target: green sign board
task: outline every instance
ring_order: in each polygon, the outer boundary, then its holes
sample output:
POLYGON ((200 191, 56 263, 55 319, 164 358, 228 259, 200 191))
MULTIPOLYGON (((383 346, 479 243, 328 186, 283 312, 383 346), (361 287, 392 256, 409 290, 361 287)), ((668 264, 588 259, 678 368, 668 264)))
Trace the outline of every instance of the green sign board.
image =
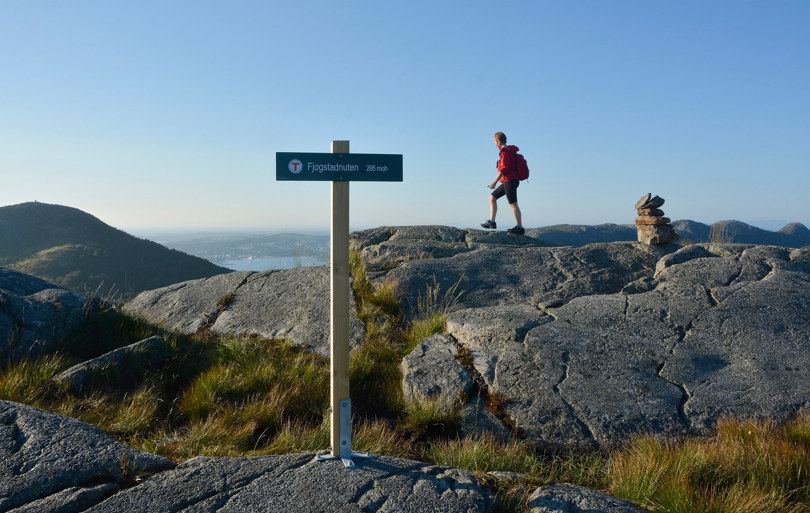
POLYGON ((321 181, 384 181, 399 182, 403 181, 403 156, 396 154, 325 153, 310 153, 276 152, 276 180, 321 181))

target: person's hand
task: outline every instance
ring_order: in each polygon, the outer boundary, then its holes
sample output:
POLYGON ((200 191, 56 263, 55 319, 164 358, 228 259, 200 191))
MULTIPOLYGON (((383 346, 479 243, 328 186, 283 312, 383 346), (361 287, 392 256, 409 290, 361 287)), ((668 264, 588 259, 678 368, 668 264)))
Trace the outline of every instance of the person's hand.
POLYGON ((489 187, 487 188, 494 189, 496 186, 497 181, 495 181, 493 182, 487 186, 489 187))

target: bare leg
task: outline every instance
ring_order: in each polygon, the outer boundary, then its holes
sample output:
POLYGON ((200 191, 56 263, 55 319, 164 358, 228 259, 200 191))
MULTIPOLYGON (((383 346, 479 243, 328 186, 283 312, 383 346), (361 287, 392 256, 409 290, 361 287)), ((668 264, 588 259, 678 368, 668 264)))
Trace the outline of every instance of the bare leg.
POLYGON ((490 206, 490 220, 494 222, 495 220, 496 215, 497 211, 497 201, 495 197, 491 195, 489 196, 490 206))
POLYGON ((522 215, 518 205, 516 201, 515 203, 510 204, 510 205, 512 209, 516 220, 517 226, 523 226, 522 223, 522 215))

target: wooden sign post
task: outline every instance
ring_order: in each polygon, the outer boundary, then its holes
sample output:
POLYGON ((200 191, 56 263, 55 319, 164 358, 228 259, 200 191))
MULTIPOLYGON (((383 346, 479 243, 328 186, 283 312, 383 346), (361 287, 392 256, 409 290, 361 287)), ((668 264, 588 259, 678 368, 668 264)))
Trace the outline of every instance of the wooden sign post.
MULTIPOLYGON (((351 433, 350 402, 341 407, 341 401, 350 400, 349 376, 349 293, 349 181, 332 181, 331 186, 332 197, 330 266, 331 274, 331 321, 330 336, 331 370, 330 376, 331 437, 332 456, 351 460, 351 433), (340 417, 347 412, 349 416, 348 422, 340 417), (348 425, 348 430, 341 429, 348 425)), ((332 153, 349 153, 349 141, 332 141, 332 153)))
POLYGON ((330 374, 331 456, 315 456, 318 461, 340 458, 346 467, 355 468, 351 457, 369 457, 368 453, 354 453, 351 449, 351 405, 349 379, 350 290, 349 281, 349 181, 403 181, 402 155, 374 154, 349 154, 349 141, 332 141, 332 154, 276 152, 276 180, 332 181, 331 197, 330 300, 330 347, 331 357, 330 374))

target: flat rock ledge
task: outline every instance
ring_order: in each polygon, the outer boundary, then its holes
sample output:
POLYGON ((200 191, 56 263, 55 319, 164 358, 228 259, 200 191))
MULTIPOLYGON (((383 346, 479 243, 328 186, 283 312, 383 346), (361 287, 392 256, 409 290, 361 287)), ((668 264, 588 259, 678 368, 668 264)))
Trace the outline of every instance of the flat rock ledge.
MULTIPOLYGON (((141 293, 123 307, 123 311, 168 329, 190 335, 206 329, 217 335, 254 336, 271 339, 285 339, 294 344, 324 355, 329 355, 330 311, 330 279, 328 266, 322 266, 257 272, 236 272, 177 284, 141 293)), ((354 300, 351 296, 350 345, 356 347, 365 340, 365 330, 361 321, 357 318, 354 300)))

